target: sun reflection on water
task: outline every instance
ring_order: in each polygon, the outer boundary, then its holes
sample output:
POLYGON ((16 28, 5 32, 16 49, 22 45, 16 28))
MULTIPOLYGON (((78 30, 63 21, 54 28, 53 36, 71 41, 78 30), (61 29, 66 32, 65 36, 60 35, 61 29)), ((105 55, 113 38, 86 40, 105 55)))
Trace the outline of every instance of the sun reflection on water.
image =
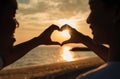
POLYGON ((61 53, 62 58, 66 61, 73 61, 74 60, 73 56, 74 58, 74 54, 68 50, 72 49, 70 48, 72 47, 67 46, 65 47, 63 47, 62 54, 61 53))

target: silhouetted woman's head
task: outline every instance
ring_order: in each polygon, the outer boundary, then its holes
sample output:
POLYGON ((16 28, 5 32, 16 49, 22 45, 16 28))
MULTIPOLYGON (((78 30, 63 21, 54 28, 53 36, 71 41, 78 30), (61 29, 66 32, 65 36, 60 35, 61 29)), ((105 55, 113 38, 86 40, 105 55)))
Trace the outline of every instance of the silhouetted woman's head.
POLYGON ((103 2, 110 6, 119 6, 120 8, 120 0, 102 0, 103 2))
POLYGON ((16 0, 0 0, 0 27, 3 29, 1 29, 4 34, 4 30, 6 30, 7 33, 13 33, 14 29, 15 31, 16 26, 18 26, 19 25, 15 18, 16 11, 18 7, 16 0))
POLYGON ((11 47, 15 41, 14 34, 16 27, 17 26, 19 25, 15 18, 16 11, 18 7, 16 0, 0 0, 0 34, 1 38, 0 36, 0 41, 2 41, 4 42, 1 42, 1 46, 6 46, 4 47, 3 48, 11 47))

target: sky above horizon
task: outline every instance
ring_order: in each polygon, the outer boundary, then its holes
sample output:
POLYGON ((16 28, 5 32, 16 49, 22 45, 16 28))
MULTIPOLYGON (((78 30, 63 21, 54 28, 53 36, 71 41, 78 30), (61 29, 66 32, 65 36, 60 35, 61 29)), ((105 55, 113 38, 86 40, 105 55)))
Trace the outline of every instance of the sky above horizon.
POLYGON ((57 24, 55 25, 61 26, 67 23, 71 25, 71 26, 75 28, 79 31, 90 36, 91 36, 91 29, 90 31, 89 26, 86 22, 87 17, 89 13, 89 11, 88 0, 17 0, 18 2, 18 10, 16 16, 16 17, 20 24, 20 26, 21 27, 17 28, 16 33, 17 43, 19 43, 27 40, 37 36, 41 33, 48 27, 52 24, 57 24))

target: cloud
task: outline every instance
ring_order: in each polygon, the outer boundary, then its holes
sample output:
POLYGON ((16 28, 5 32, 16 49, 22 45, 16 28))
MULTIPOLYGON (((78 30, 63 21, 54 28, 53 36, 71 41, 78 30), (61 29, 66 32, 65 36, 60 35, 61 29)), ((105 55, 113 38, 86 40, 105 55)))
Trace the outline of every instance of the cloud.
POLYGON ((52 12, 50 11, 54 12, 53 11, 57 13, 59 12, 62 13, 60 12, 65 13, 66 13, 66 12, 71 14, 72 13, 78 12, 81 11, 82 12, 87 11, 88 6, 87 5, 87 0, 82 1, 84 0, 23 0, 25 1, 21 0, 18 0, 19 4, 20 13, 22 11, 23 13, 27 13, 31 14, 29 13, 44 12, 52 12))
POLYGON ((45 26, 43 27, 47 26, 46 27, 51 24, 54 23, 55 19, 56 20, 67 18, 67 19, 72 18, 77 18, 77 19, 84 15, 87 11, 88 13, 88 3, 87 1, 89 0, 18 0, 19 9, 18 12, 17 17, 20 22, 20 24, 21 24, 25 27, 31 26, 32 27, 36 27, 34 28, 41 26, 45 26))
POLYGON ((30 0, 16 0, 19 2, 17 3, 29 4, 30 0))

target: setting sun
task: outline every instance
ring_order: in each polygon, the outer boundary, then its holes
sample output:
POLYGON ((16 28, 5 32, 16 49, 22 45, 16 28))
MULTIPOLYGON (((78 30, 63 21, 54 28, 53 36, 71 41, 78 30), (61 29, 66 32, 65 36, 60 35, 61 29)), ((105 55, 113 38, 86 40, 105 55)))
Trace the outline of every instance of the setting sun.
MULTIPOLYGON (((52 33, 51 38, 52 41, 56 41, 60 43, 61 43, 71 38, 70 33, 69 35, 69 30, 65 30, 61 32, 62 31, 58 31, 56 30, 52 33)), ((76 28, 77 24, 77 21, 74 19, 60 19, 56 21, 55 20, 55 24, 59 26, 60 26, 60 29, 63 25, 67 25, 66 24, 72 27, 72 28, 76 28)))
POLYGON ((61 19, 59 20, 55 23, 59 23, 57 24, 61 26, 67 24, 74 28, 77 26, 75 25, 77 25, 75 20, 69 20, 65 19, 61 19))
POLYGON ((69 31, 67 30, 65 30, 61 32, 61 35, 66 38, 70 38, 69 31))
POLYGON ((71 36, 70 35, 68 30, 60 31, 55 30, 52 34, 51 37, 52 42, 53 41, 57 41, 57 42, 61 43, 66 40, 70 39, 71 36))

